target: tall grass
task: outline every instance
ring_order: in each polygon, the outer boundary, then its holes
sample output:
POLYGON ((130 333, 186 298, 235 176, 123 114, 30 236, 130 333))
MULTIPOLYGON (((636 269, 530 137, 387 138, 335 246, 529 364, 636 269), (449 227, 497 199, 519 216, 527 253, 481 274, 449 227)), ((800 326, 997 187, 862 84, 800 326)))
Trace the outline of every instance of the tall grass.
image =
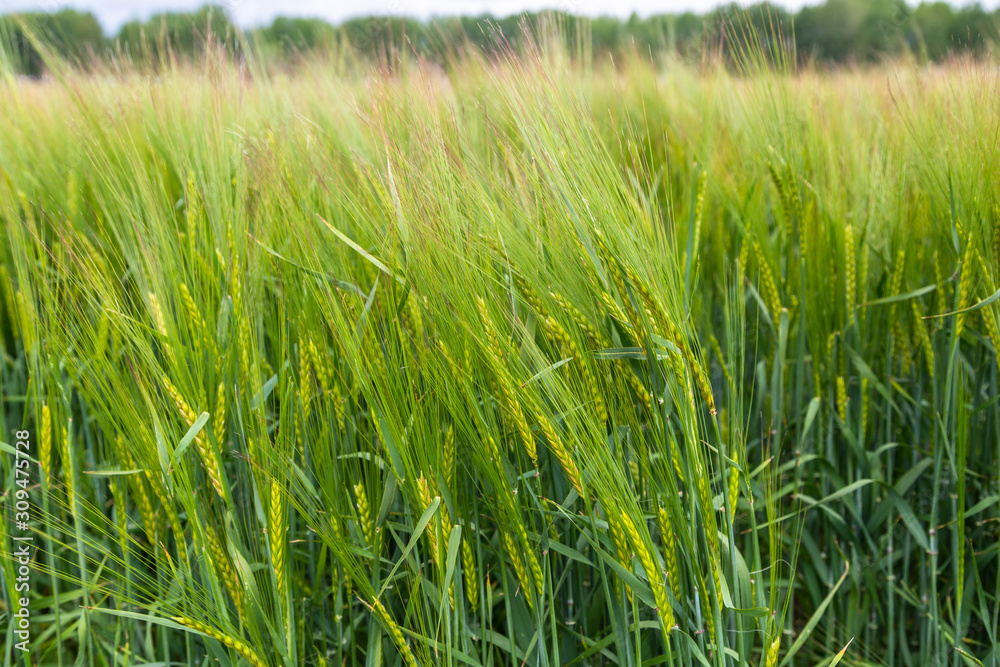
MULTIPOLYGON (((640 60, 584 69, 544 39, 525 56, 457 60, 445 71, 415 62, 376 72, 312 62, 291 76, 237 67, 210 53, 200 68, 174 64, 152 78, 125 69, 113 77, 64 75, 49 84, 7 81, 0 135, 4 349, 2 382, 4 432, 30 427, 41 469, 35 494, 39 540, 30 605, 36 621, 31 663, 316 665, 417 664, 998 664, 998 344, 996 72, 974 64, 818 73, 672 66, 664 74, 640 60)), ((4 562, 4 610, 13 613, 11 571, 4 562)), ((13 457, 3 457, 4 480, 13 480, 13 457)), ((5 639, 5 660, 22 659, 5 639)))

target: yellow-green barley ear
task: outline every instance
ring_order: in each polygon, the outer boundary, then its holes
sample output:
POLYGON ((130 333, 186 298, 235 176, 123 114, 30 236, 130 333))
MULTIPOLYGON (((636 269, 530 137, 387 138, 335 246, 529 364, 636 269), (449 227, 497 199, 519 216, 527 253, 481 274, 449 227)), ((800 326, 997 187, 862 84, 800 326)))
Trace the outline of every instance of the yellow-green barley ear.
MULTIPOLYGON (((441 568, 441 555, 438 542, 438 528, 437 511, 431 521, 427 526, 425 531, 432 559, 440 571, 441 568)), ((420 515, 428 510, 433 500, 429 485, 427 479, 421 474, 417 481, 417 485, 420 502, 420 515)))
POLYGON ((677 545, 668 510, 661 506, 657 511, 657 516, 661 537, 661 541, 664 552, 664 557, 670 586, 675 598, 681 600, 681 590, 680 571, 677 553, 677 545))
POLYGON ((856 290, 856 282, 855 239, 853 226, 849 223, 845 227, 845 242, 846 304, 846 319, 848 326, 853 325, 855 318, 856 290))
POLYGON ((51 458, 52 436, 52 424, 51 411, 48 405, 43 402, 41 412, 39 434, 39 442, 38 455, 39 463, 43 473, 43 484, 48 485, 51 479, 51 471, 50 466, 51 458))
POLYGON ((583 382, 590 395, 597 418, 601 423, 605 423, 608 418, 607 410, 596 381, 585 361, 581 352, 564 328, 554 319, 550 317, 546 321, 546 326, 552 336, 562 349, 563 353, 573 357, 582 376, 583 382))
POLYGON ((522 592, 523 592, 530 607, 534 609, 534 590, 522 559, 520 550, 508 531, 500 528, 500 537, 503 547, 511 561, 522 592))
POLYGON ((18 306, 13 286, 13 282, 6 265, 0 267, 0 287, 4 301, 5 313, 9 323, 15 339, 20 339, 21 331, 18 319, 17 312, 18 306))
MULTIPOLYGON (((195 435, 195 444, 214 489, 221 499, 226 499, 223 483, 221 466, 217 457, 210 445, 203 429, 195 435)), ((188 429, 197 421, 197 415, 184 399, 177 388, 171 382, 165 375, 162 380, 167 393, 174 403, 188 429)))
POLYGON ((471 609, 475 611, 478 605, 480 592, 479 587, 480 584, 477 572, 475 557, 474 553, 470 544, 470 540, 467 535, 463 535, 462 539, 461 550, 465 589, 466 595, 471 609))
POLYGON ((211 526, 205 526, 204 532, 207 551, 210 561, 217 574, 221 578, 223 585, 235 604, 238 611, 242 614, 243 610, 243 603, 242 586, 236 570, 233 566, 227 551, 211 526))
POLYGON ((180 287, 181 295, 189 327, 191 328, 192 333, 195 337, 202 336, 204 332, 204 326, 203 321, 192 296, 186 284, 181 282, 180 287))
POLYGON ((442 471, 446 484, 450 490, 454 479, 456 461, 456 443, 453 425, 449 424, 445 432, 444 445, 442 452, 442 471))
POLYGON ((535 415, 541 432, 548 444, 550 450, 555 457, 567 478, 580 496, 585 496, 580 472, 568 449, 545 414, 536 406, 535 415))
POLYGON ((18 314, 17 320, 20 324, 20 330, 24 348, 26 350, 32 350, 36 341, 35 334, 35 322, 33 306, 29 297, 26 296, 23 291, 18 290, 15 296, 18 314))
POLYGON ((375 599, 371 607, 374 614, 380 621, 395 643, 404 663, 408 667, 417 667, 417 663, 412 651, 406 641, 404 634, 380 601, 375 599))
POLYGON ((268 535, 271 548, 271 559, 279 598, 284 602, 287 598, 287 578, 285 561, 286 549, 286 518, 285 501, 282 486, 275 478, 270 484, 270 498, 268 535))
POLYGON ((924 354, 926 364, 929 377, 933 379, 935 370, 934 353, 932 344, 928 330, 929 325, 924 323, 916 298, 910 301, 917 337, 921 348, 924 354))
POLYGON ((184 616, 174 616, 174 621, 220 642, 240 655, 248 661, 252 667, 266 667, 266 663, 246 642, 235 636, 227 634, 198 621, 184 616))
POLYGON ((357 482, 354 487, 357 513, 360 526, 367 545, 375 549, 376 545, 376 535, 372 510, 363 482, 357 482))
MULTIPOLYGON (((971 304, 971 300, 974 278, 975 278, 974 261, 975 246, 970 235, 966 240, 966 246, 963 254, 959 287, 959 297, 958 310, 962 310, 966 308, 971 304)), ((955 337, 959 338, 964 330, 967 314, 963 312, 959 312, 956 316, 955 333, 955 337)))
POLYGON ((837 411, 840 418, 846 422, 847 416, 847 397, 846 386, 844 378, 838 375, 836 379, 836 395, 837 411))

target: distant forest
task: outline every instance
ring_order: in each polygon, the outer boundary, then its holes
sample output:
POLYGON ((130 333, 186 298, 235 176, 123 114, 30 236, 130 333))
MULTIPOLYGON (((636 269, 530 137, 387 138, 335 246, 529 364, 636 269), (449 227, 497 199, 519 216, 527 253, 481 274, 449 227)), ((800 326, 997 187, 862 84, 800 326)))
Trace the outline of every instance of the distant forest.
POLYGON ((798 61, 827 65, 871 62, 881 58, 908 55, 926 61, 940 61, 959 53, 980 57, 992 53, 1000 31, 1000 10, 988 11, 978 4, 957 8, 946 2, 925 2, 913 7, 900 0, 829 0, 793 13, 765 2, 747 7, 733 4, 705 13, 660 14, 643 18, 633 14, 628 20, 609 17, 583 19, 559 12, 526 13, 501 18, 488 15, 434 18, 427 21, 387 16, 361 17, 336 25, 317 18, 278 17, 270 25, 243 32, 241 39, 224 7, 207 5, 194 12, 157 14, 148 20, 128 22, 113 36, 105 35, 94 14, 68 9, 55 12, 0 16, 0 54, 9 71, 35 76, 44 72, 44 60, 25 33, 24 26, 55 55, 85 67, 111 56, 123 57, 137 64, 160 62, 165 55, 193 56, 203 52, 210 34, 234 54, 248 47, 262 57, 290 63, 311 53, 350 51, 376 59, 404 52, 442 61, 466 48, 489 50, 499 39, 516 49, 522 46, 523 25, 536 29, 546 17, 555 17, 570 48, 585 57, 638 52, 644 57, 669 54, 692 59, 708 52, 725 53, 746 44, 747 34, 757 34, 753 44, 764 54, 780 40, 786 54, 793 47, 798 61))

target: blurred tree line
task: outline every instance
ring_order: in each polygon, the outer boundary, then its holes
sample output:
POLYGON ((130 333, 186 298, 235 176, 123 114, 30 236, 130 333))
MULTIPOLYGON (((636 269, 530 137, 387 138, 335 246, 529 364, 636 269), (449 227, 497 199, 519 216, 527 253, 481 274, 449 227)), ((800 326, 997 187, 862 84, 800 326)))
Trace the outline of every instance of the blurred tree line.
POLYGON ((0 50, 17 72, 36 76, 43 71, 43 61, 23 30, 24 24, 57 55, 84 66, 112 53, 138 64, 154 63, 169 55, 193 56, 203 53, 208 43, 221 44, 234 55, 247 48, 285 63, 310 53, 348 49, 375 58, 405 51, 442 61, 462 49, 491 49, 499 40, 516 49, 524 47, 522 25, 536 32, 545 20, 555 19, 568 46, 584 57, 637 52, 643 56, 668 53, 695 58, 706 52, 726 53, 749 46, 763 54, 794 49, 798 60, 826 64, 870 62, 882 57, 909 54, 928 61, 940 61, 952 54, 982 55, 992 50, 1000 31, 1000 9, 990 12, 977 3, 957 8, 946 2, 924 2, 914 7, 901 0, 827 0, 794 13, 766 2, 742 8, 734 3, 704 14, 664 14, 647 17, 579 19, 566 13, 528 13, 500 18, 488 15, 434 18, 428 21, 382 16, 351 19, 337 26, 317 18, 278 17, 270 25, 240 35, 223 7, 207 5, 194 12, 158 14, 146 21, 133 21, 123 25, 116 36, 105 36, 94 14, 67 9, 51 13, 34 13, 0 17, 0 50))

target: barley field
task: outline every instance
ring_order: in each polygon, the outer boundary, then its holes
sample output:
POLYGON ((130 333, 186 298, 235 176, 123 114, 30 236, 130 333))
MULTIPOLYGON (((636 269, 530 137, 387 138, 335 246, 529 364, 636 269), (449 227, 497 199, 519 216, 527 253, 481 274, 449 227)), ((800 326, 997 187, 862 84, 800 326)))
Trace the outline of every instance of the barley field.
POLYGON ((7 77, 0 86, 0 342, 3 502, 2 665, 483 666, 1000 665, 1000 408, 996 351, 1000 346, 1000 68, 991 60, 956 59, 934 66, 901 59, 863 68, 818 69, 744 52, 735 62, 708 58, 699 64, 634 56, 589 62, 551 36, 539 35, 523 51, 461 56, 441 67, 401 54, 388 67, 330 54, 280 70, 212 51, 196 62, 169 61, 153 71, 121 64, 85 74, 59 66, 42 82, 7 77), (28 569, 13 555, 30 538, 28 569))

